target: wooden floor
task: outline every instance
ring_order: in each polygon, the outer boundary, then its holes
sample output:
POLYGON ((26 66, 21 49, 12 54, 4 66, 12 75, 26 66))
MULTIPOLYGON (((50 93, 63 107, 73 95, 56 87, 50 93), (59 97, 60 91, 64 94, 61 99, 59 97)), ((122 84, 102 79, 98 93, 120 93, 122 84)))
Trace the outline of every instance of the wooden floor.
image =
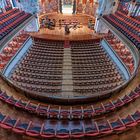
POLYGON ((48 15, 48 18, 52 19, 56 19, 56 26, 53 30, 46 28, 41 28, 39 31, 39 32, 30 33, 31 36, 45 39, 54 40, 87 40, 100 38, 104 36, 105 35, 100 35, 96 33, 95 32, 95 31, 88 28, 88 20, 91 19, 94 21, 95 20, 94 17, 87 15, 83 14, 71 15, 66 15, 54 13, 52 14, 45 14, 39 17, 42 18, 48 15), (77 27, 76 29, 72 28, 70 28, 70 32, 69 34, 65 34, 65 30, 63 25, 61 28, 58 25, 58 20, 61 19, 62 19, 67 22, 71 22, 76 20, 77 21, 80 23, 77 27))
POLYGON ((95 31, 90 29, 86 26, 84 26, 80 28, 75 29, 77 30, 71 29, 70 30, 70 34, 66 35, 64 29, 64 27, 61 28, 61 29, 58 27, 57 27, 53 30, 48 29, 46 28, 40 29, 40 31, 36 33, 31 33, 29 34, 33 37, 36 37, 45 39, 54 40, 86 40, 95 39, 103 37, 103 35, 99 35, 93 32, 95 31))

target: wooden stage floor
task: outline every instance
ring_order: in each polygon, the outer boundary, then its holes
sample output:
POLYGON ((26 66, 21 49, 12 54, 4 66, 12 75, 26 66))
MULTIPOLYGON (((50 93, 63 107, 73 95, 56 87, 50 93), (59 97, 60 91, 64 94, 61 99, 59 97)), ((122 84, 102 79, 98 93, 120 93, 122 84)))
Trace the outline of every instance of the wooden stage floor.
MULTIPOLYGON (((29 34, 33 37, 34 37, 46 39, 53 40, 68 40, 72 41, 79 40, 86 40, 102 38, 105 35, 100 35, 94 32, 94 30, 89 29, 88 26, 88 19, 90 19, 94 20, 94 17, 92 17, 88 15, 83 14, 71 15, 66 15, 54 13, 50 14, 45 14, 51 19, 56 19, 58 21, 59 17, 60 18, 64 20, 69 21, 76 20, 80 22, 80 26, 79 24, 76 29, 72 28, 70 28, 70 32, 69 34, 65 34, 65 30, 63 25, 61 28, 58 26, 56 26, 53 30, 46 28, 40 28, 39 32, 33 32, 29 34)), ((41 17, 41 18, 46 16, 44 15, 39 17, 41 17)))
POLYGON ((34 37, 46 39, 53 40, 86 40, 95 39, 103 37, 103 35, 99 35, 95 33, 94 32, 94 31, 89 29, 88 27, 84 26, 81 28, 79 28, 75 30, 74 29, 70 29, 70 32, 67 36, 65 33, 64 28, 59 29, 59 27, 57 27, 53 30, 45 29, 47 28, 40 29, 40 31, 35 33, 30 33, 30 35, 34 37))

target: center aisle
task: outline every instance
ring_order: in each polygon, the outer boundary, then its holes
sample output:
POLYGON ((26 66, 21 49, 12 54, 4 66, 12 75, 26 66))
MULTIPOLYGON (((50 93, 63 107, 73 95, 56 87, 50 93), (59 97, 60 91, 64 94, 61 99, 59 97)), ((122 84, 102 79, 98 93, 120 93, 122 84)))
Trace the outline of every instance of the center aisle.
POLYGON ((73 86, 72 73, 72 69, 71 54, 71 48, 69 44, 69 43, 65 46, 64 44, 64 49, 63 64, 63 73, 62 88, 62 96, 67 98, 72 97, 73 97, 73 86))

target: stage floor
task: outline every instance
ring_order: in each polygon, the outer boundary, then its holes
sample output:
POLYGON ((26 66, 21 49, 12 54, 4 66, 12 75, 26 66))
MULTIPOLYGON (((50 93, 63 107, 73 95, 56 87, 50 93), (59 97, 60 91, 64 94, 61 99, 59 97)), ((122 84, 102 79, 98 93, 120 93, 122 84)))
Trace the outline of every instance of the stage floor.
POLYGON ((46 16, 51 19, 56 19, 57 25, 54 29, 42 28, 40 28, 39 32, 30 33, 30 35, 34 37, 46 39, 53 40, 75 40, 86 40, 102 38, 105 35, 100 35, 96 33, 95 33, 93 29, 92 30, 88 28, 88 20, 91 19, 92 19, 94 23, 94 19, 95 21, 94 17, 87 15, 83 14, 69 15, 53 13, 51 14, 44 14, 39 17, 42 18, 46 16), (65 34, 65 29, 63 25, 61 28, 58 25, 58 20, 61 19, 62 19, 68 22, 69 21, 75 21, 75 20, 79 22, 81 24, 76 26, 78 27, 76 29, 72 28, 70 28, 70 32, 69 34, 65 34))
POLYGON ((103 37, 103 35, 99 35, 95 33, 94 32, 94 31, 85 26, 81 27, 83 28, 79 28, 75 30, 74 29, 70 29, 70 33, 69 34, 65 34, 65 32, 64 28, 59 29, 59 27, 55 27, 55 29, 54 30, 46 29, 47 28, 40 29, 40 31, 36 33, 30 33, 31 36, 39 38, 54 40, 67 40, 65 39, 72 40, 86 40, 95 39, 103 37))

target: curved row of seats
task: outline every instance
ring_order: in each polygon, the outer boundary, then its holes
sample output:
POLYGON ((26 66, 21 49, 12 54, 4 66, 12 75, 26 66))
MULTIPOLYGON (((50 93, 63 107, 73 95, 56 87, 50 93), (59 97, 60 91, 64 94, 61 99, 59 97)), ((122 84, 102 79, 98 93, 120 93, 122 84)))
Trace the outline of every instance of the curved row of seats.
POLYGON ((132 42, 139 48, 140 46, 140 35, 139 37, 140 33, 139 31, 140 29, 140 21, 134 18, 130 17, 129 17, 126 15, 118 11, 114 14, 112 14, 104 16, 102 16, 116 28, 121 32, 132 42))
POLYGON ((56 120, 47 120, 43 123, 39 123, 32 121, 23 121, 22 119, 18 118, 17 119, 10 116, 7 116, 1 113, 0 114, 0 127, 5 129, 7 130, 11 130, 12 132, 33 137, 46 138, 58 138, 62 139, 71 138, 82 138, 86 136, 93 137, 100 137, 113 134, 121 133, 125 131, 138 125, 139 125, 140 121, 140 113, 138 110, 134 113, 129 115, 124 118, 119 118, 114 121, 110 121, 105 119, 99 121, 89 120, 88 119, 82 120, 56 120))
POLYGON ((31 17, 31 14, 25 13, 24 11, 20 11, 16 9, 14 10, 15 9, 11 10, 12 12, 12 13, 10 16, 8 11, 8 17, 6 13, 7 13, 7 11, 0 21, 0 40, 2 39, 9 33, 22 23, 30 17, 31 17))
POLYGON ((123 97, 111 101, 111 100, 105 103, 100 103, 100 105, 95 105, 97 106, 91 105, 72 106, 48 105, 50 104, 48 104, 46 105, 34 102, 29 101, 31 100, 17 99, 12 96, 10 96, 5 92, 1 91, 0 96, 0 100, 3 101, 8 104, 20 109, 24 109, 22 110, 27 111, 30 113, 33 113, 38 115, 39 116, 44 116, 48 118, 67 119, 71 119, 69 120, 75 119, 79 119, 90 118, 108 113, 120 108, 128 104, 128 103, 132 103, 134 101, 139 98, 140 94, 140 86, 137 86, 133 92, 132 90, 129 94, 122 96, 123 97))
POLYGON ((32 69, 32 67, 27 67, 21 66, 23 67, 20 66, 16 68, 18 69, 14 70, 16 71, 14 72, 20 76, 21 74, 22 76, 24 72, 26 74, 33 73, 31 74, 35 73, 42 74, 53 73, 55 75, 61 75, 62 73, 61 68, 60 70, 56 69, 52 70, 52 71, 48 69, 47 71, 47 69, 43 69, 36 67, 36 69, 32 69))
POLYGON ((6 19, 7 18, 11 16, 13 16, 11 15, 19 11, 18 9, 12 9, 8 11, 0 14, 0 20, 6 19))
POLYGON ((29 37, 29 35, 22 31, 21 31, 19 35, 17 36, 11 41, 7 44, 7 46, 3 48, 0 54, 0 70, 3 70, 6 65, 16 53, 23 45, 29 37))
POLYGON ((121 59, 125 64, 128 68, 131 74, 134 72, 134 59, 132 54, 128 48, 117 39, 114 35, 110 33, 111 34, 107 37, 106 38, 106 39, 109 43, 111 46, 119 56, 121 59))
POLYGON ((116 77, 118 78, 114 77, 111 77, 111 76, 107 78, 104 79, 105 78, 101 76, 102 78, 103 79, 99 79, 97 78, 99 77, 95 77, 98 79, 95 80, 90 80, 90 78, 87 82, 87 79, 84 83, 84 80, 81 84, 81 80, 75 80, 74 83, 75 85, 80 86, 87 86, 88 85, 89 86, 101 84, 105 83, 106 85, 108 82, 112 83, 117 81, 118 82, 119 82, 121 77, 116 77))

